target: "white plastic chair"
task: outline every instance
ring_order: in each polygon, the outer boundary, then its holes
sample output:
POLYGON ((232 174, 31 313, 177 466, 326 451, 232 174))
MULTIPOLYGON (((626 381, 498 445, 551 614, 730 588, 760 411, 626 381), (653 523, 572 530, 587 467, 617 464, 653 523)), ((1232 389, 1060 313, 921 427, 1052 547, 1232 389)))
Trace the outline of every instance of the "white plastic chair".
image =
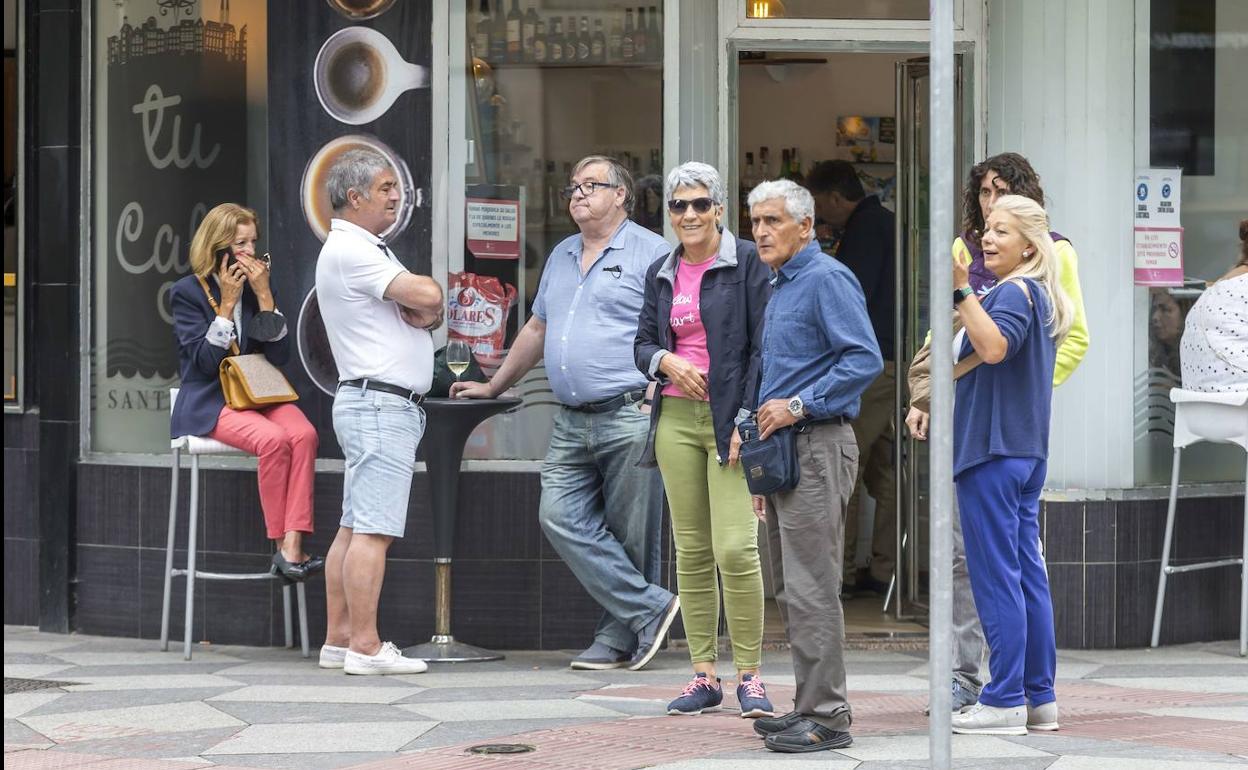
POLYGON ((1163 550, 1151 643, 1154 648, 1158 646, 1164 601, 1168 578, 1172 574, 1236 565, 1240 566, 1241 586, 1240 619, 1240 656, 1248 655, 1248 475, 1245 482, 1245 498, 1243 552, 1240 557, 1172 567, 1170 562, 1182 449, 1200 441, 1237 444, 1248 453, 1248 392, 1218 393, 1197 392, 1175 388, 1170 390, 1170 399, 1175 405, 1174 444, 1173 466, 1163 550))
MULTIPOLYGON (((199 501, 199 459, 201 455, 245 454, 243 451, 212 439, 198 436, 182 436, 171 440, 172 458, 172 473, 165 569, 161 632, 161 651, 168 651, 172 585, 172 578, 179 576, 186 576, 186 592, 184 626, 184 660, 191 660, 193 635, 194 583, 196 579, 234 581, 283 579, 269 572, 255 573, 220 573, 203 571, 196 569, 199 501), (180 456, 183 451, 190 455, 191 463, 187 564, 185 569, 175 569, 173 565, 178 503, 180 456)), ((305 586, 303 582, 296 583, 302 657, 310 657, 308 636, 305 586)), ((293 648, 293 635, 291 605, 291 585, 287 584, 282 587, 285 630, 285 647, 293 648)), ((179 388, 170 388, 170 407, 171 413, 178 394, 179 388)))

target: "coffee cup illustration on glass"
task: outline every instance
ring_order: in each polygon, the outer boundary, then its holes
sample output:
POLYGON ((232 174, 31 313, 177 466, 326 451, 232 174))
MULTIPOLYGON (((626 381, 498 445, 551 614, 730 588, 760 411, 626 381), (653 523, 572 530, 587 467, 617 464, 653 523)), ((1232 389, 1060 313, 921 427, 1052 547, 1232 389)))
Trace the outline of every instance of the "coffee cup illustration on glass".
POLYGON ((372 122, 384 115, 400 95, 411 89, 429 87, 429 73, 426 67, 406 62, 388 38, 373 29, 357 26, 344 28, 330 36, 322 46, 315 60, 314 83, 319 101, 330 116, 343 123, 358 125, 372 122))
POLYGON ((391 241, 406 228, 410 221, 414 208, 423 205, 423 191, 415 187, 407 163, 385 143, 375 137, 363 134, 349 134, 331 140, 320 149, 305 166, 301 183, 301 205, 305 219, 313 233, 323 242, 327 236, 333 211, 329 199, 327 184, 329 171, 335 162, 346 152, 356 149, 370 149, 378 152, 387 159, 399 182, 400 196, 396 221, 380 235, 385 239, 391 241))
POLYGON ((354 21, 360 21, 374 18, 382 14, 394 5, 395 0, 327 0, 328 4, 342 15, 354 21))

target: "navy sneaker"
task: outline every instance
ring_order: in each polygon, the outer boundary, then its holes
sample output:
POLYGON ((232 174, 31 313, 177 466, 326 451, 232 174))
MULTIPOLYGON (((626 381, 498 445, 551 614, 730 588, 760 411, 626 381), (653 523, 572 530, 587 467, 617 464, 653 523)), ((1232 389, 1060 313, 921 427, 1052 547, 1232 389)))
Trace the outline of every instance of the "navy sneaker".
POLYGON ((679 697, 669 703, 667 713, 671 715, 697 715, 707 711, 718 711, 724 697, 718 676, 712 682, 705 673, 697 673, 694 678, 684 689, 679 697))
POLYGON ((736 689, 736 696, 740 706, 740 717, 747 718, 770 717, 775 716, 774 708, 766 694, 765 687, 761 679, 752 674, 744 674, 736 689))

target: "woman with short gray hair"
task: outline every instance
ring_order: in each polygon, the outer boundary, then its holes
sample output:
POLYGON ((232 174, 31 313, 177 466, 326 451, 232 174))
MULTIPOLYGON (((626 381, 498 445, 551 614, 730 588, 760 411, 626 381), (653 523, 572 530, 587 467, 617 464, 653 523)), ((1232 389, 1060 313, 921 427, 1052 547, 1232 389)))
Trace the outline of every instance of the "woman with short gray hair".
POLYGON ((716 670, 719 593, 717 574, 723 578, 723 599, 739 682, 737 694, 743 718, 775 715, 759 675, 763 621, 763 581, 757 546, 757 526, 739 457, 740 438, 734 419, 754 408, 758 384, 762 316, 770 294, 769 271, 760 260, 753 243, 736 238, 722 226, 726 189, 717 170, 704 163, 688 162, 669 172, 664 188, 670 223, 681 243, 670 255, 655 262, 646 274, 646 293, 635 342, 635 359, 639 368, 658 383, 651 415, 651 432, 643 461, 660 467, 671 512, 681 609, 695 676, 668 708, 669 715, 692 715, 720 708, 723 696, 716 670))

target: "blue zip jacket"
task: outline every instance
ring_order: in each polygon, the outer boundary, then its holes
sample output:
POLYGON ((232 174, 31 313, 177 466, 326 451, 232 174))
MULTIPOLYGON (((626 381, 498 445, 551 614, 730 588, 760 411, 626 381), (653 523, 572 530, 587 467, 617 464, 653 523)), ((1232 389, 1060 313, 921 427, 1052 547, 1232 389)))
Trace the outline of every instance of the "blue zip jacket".
MULTIPOLYGON (((1050 304, 1046 292, 1034 281, 1024 278, 1031 300, 1014 281, 999 283, 981 299, 981 304, 1008 342, 1005 360, 995 364, 982 363, 957 381, 954 420, 954 475, 996 457, 1013 457, 1047 459, 1056 346, 1046 322, 1050 304)), ((963 341, 958 359, 968 357, 973 349, 969 338, 963 341)))
MULTIPOLYGON (((706 330, 710 369, 708 373, 710 404, 720 465, 727 462, 734 420, 742 408, 751 411, 755 408, 758 389, 763 317, 771 293, 769 268, 759 259, 754 242, 736 239, 726 228, 722 233, 719 253, 702 278, 700 301, 702 322, 706 330)), ((663 354, 674 350, 674 343, 670 323, 674 278, 683 247, 679 245, 672 253, 654 262, 647 271, 644 303, 639 319, 634 348, 636 366, 651 379, 657 381, 648 440, 640 464, 648 468, 655 465, 654 442, 662 399, 661 390, 668 380, 658 372, 658 363, 663 354)))

